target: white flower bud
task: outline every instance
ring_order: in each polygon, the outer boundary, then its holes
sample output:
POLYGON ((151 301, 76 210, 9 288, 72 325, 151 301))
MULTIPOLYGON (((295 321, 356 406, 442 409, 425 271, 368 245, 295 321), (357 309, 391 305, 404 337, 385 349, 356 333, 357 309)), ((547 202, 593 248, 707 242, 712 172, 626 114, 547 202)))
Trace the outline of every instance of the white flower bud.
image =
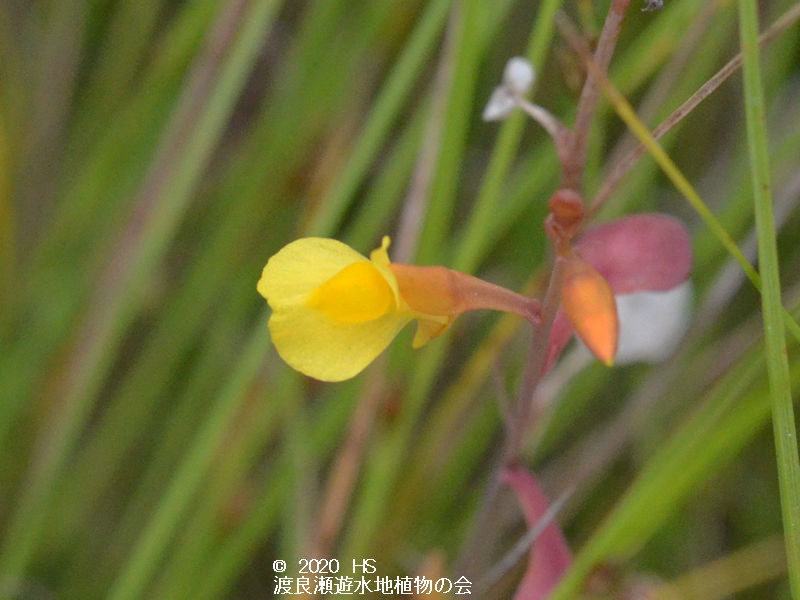
POLYGON ((522 97, 529 92, 535 80, 535 69, 527 59, 520 57, 513 57, 507 63, 504 70, 503 83, 512 93, 522 97))

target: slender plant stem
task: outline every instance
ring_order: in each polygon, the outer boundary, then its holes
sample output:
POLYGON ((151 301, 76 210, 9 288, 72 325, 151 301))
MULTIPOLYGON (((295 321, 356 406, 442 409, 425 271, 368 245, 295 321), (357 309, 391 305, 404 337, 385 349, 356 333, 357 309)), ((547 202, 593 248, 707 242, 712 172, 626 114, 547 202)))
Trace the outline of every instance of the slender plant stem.
POLYGON ((256 50, 253 42, 233 59, 223 51, 238 31, 238 24, 243 21, 245 0, 231 0, 227 11, 223 10, 205 52, 200 56, 190 77, 182 100, 148 176, 139 193, 131 217, 106 263, 91 297, 66 363, 63 379, 52 393, 54 408, 53 427, 45 428, 28 475, 28 482, 4 542, 4 553, 0 565, 0 581, 18 576, 25 570, 44 527, 47 513, 54 499, 52 492, 63 467, 64 460, 76 442, 79 433, 89 415, 104 375, 110 367, 111 348, 117 343, 126 322, 132 318, 131 305, 136 283, 142 281, 152 267, 157 248, 166 242, 191 198, 190 190, 222 129, 224 118, 233 107, 236 94, 243 84, 245 70, 256 50), (226 78, 228 86, 220 85, 215 93, 209 92, 216 78, 226 78))
MULTIPOLYGON (((684 119, 702 102, 707 98, 742 65, 742 53, 740 52, 711 77, 661 123, 652 132, 654 139, 658 140, 684 119)), ((641 143, 632 149, 615 164, 611 168, 601 187, 591 203, 590 213, 596 212, 618 187, 621 182, 639 158, 647 153, 647 147, 641 143)), ((760 45, 766 45, 786 30, 800 18, 800 3, 797 3, 776 19, 770 27, 759 36, 758 41, 760 45)))
POLYGON ((520 460, 520 456, 526 435, 531 425, 531 412, 534 393, 541 378, 547 355, 547 344, 551 327, 560 303, 561 275, 560 261, 556 259, 541 308, 541 325, 533 330, 528 357, 523 374, 518 397, 510 410, 510 418, 506 425, 506 434, 501 452, 493 473, 492 479, 485 493, 463 550, 458 571, 471 574, 476 570, 478 549, 483 543, 483 536, 496 508, 498 498, 501 488, 501 475, 504 468, 520 460))
POLYGON ((541 125, 556 142, 558 142, 559 137, 563 135, 565 128, 550 112, 539 106, 528 101, 524 98, 518 99, 518 106, 541 125))
MULTIPOLYGON (((560 304, 561 280, 560 260, 556 259, 550 277, 547 290, 541 308, 541 325, 534 330, 517 400, 511 409, 511 420, 506 425, 506 437, 492 480, 487 489, 463 550, 461 568, 469 574, 476 568, 478 548, 484 531, 496 507, 498 495, 501 488, 500 475, 504 467, 519 460, 524 442, 532 421, 533 398, 545 367, 550 330, 560 304)), ((553 136, 562 165, 563 186, 580 192, 584 171, 589 131, 600 90, 598 82, 588 75, 584 85, 579 102, 575 124, 571 132, 549 116, 534 108, 535 118, 545 116, 545 129, 553 136)), ((603 28, 595 55, 599 68, 605 70, 610 62, 630 0, 613 0, 603 28)), ((530 113, 531 105, 522 108, 530 113)))
POLYGON ((448 94, 453 82, 454 68, 454 56, 457 50, 456 29, 452 15, 446 30, 444 47, 431 88, 431 101, 423 138, 423 143, 405 199, 396 236, 397 240, 394 251, 395 262, 411 262, 417 246, 425 213, 430 201, 430 190, 435 174, 437 158, 441 150, 443 134, 442 130, 448 94))
POLYGON ((476 594, 482 597, 491 587, 499 582, 502 577, 512 570, 517 563, 528 553, 532 545, 550 524, 554 522, 562 507, 571 495, 572 490, 568 489, 552 502, 536 524, 527 531, 510 550, 505 553, 486 573, 476 586, 476 594))
POLYGON ((739 0, 739 20, 743 63, 745 106, 759 253, 759 266, 762 278, 761 292, 767 369, 772 403, 772 418, 778 467, 779 483, 790 587, 794 600, 800 600, 800 467, 785 335, 782 318, 781 289, 773 210, 769 156, 766 135, 766 118, 759 63, 758 14, 756 0, 739 0))
POLYGON ((342 527, 347 509, 351 502, 358 474, 363 462, 368 440, 371 432, 384 387, 383 368, 373 368, 370 372, 370 377, 362 393, 357 407, 350 424, 346 439, 338 452, 324 491, 317 518, 317 526, 312 534, 312 542, 308 557, 324 557, 330 554, 334 542, 342 527))
POLYGON ((547 349, 551 328, 560 304, 561 281, 562 275, 561 260, 556 259, 550 277, 547 290, 542 304, 541 313, 542 325, 533 332, 528 358, 522 378, 519 395, 512 412, 514 420, 509 425, 509 431, 506 442, 504 463, 513 462, 519 458, 526 435, 531 425, 531 421, 534 395, 542 376, 547 358, 547 349))
MULTIPOLYGON (((563 181, 564 187, 572 189, 580 193, 582 189, 583 174, 585 167, 587 147, 590 128, 600 91, 599 86, 595 78, 587 74, 580 96, 575 120, 572 130, 571 150, 563 167, 563 181)), ((609 9, 594 55, 594 61, 601 70, 606 71, 612 57, 625 15, 630 4, 630 0, 613 0, 609 9)))

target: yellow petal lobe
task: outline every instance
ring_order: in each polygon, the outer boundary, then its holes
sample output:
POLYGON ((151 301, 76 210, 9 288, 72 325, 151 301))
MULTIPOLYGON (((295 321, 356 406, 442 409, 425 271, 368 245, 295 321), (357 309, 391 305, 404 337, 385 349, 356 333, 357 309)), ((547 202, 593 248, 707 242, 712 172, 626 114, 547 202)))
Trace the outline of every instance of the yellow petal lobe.
POLYGON ((371 262, 357 262, 344 268, 333 277, 315 289, 310 295, 307 302, 308 306, 319 310, 331 319, 343 323, 355 324, 374 320, 392 310, 395 306, 394 294, 391 287, 381 272, 371 262))
POLYGON ((257 286, 258 291, 269 303, 273 309, 305 303, 309 294, 322 284, 332 278, 344 268, 354 263, 367 261, 365 257, 345 244, 336 240, 323 238, 301 238, 288 244, 271 257, 264 268, 257 286))
POLYGON ((412 348, 417 349, 424 346, 431 340, 443 334, 449 327, 453 320, 452 318, 444 317, 426 317, 417 316, 417 328, 412 343, 412 348))
POLYGON ((290 366, 304 374, 325 381, 342 381, 358 374, 383 351, 395 336, 413 317, 398 298, 396 281, 388 266, 388 238, 384 238, 382 246, 371 254, 371 261, 346 245, 336 240, 320 238, 302 238, 285 246, 269 260, 258 283, 258 291, 266 298, 273 310, 269 323, 272 340, 279 354, 290 366))
POLYGON ((381 354, 396 335, 410 320, 409 315, 392 311, 372 321, 352 324, 340 323, 329 318, 320 311, 303 306, 285 308, 274 312, 268 324, 273 342, 279 354, 290 366, 304 374, 319 380, 332 382, 345 380, 356 376, 381 354))
POLYGON ((619 325, 615 299, 607 282, 592 266, 577 255, 563 258, 562 307, 579 337, 594 355, 608 366, 612 365, 617 348, 619 333, 619 325))

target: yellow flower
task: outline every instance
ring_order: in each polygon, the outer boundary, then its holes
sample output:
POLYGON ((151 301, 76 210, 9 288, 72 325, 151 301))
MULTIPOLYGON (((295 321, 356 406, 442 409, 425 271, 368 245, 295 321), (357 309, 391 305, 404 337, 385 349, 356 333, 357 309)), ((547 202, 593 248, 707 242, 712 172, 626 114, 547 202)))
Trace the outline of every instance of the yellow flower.
POLYGON ((323 381, 341 381, 355 376, 382 352, 403 326, 415 319, 419 322, 413 345, 419 347, 444 332, 457 315, 467 309, 494 308, 516 312, 531 320, 538 319, 538 305, 536 301, 462 273, 441 267, 420 267, 391 264, 388 256, 389 238, 384 237, 380 248, 373 251, 368 259, 339 241, 321 238, 303 238, 290 243, 269 259, 256 288, 274 310, 269 322, 272 339, 281 357, 296 370, 323 381))
POLYGON ((389 239, 385 236, 381 247, 372 252, 369 260, 343 243, 333 239, 313 238, 299 239, 287 245, 271 258, 263 270, 257 289, 268 301, 273 311, 269 324, 272 339, 280 355, 292 367, 308 375, 324 381, 340 381, 355 376, 382 352, 395 336, 414 316, 400 296, 396 279, 389 267, 388 253, 389 239))

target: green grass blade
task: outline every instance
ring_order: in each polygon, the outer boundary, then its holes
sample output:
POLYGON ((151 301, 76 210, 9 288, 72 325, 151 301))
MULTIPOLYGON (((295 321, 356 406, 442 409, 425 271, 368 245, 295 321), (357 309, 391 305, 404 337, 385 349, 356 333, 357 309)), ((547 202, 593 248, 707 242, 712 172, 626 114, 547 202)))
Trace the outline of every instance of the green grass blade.
POLYGON ((713 394, 688 422, 671 437, 648 462, 645 468, 598 530, 578 553, 571 568, 550 596, 548 600, 565 600, 574 598, 593 569, 605 561, 625 558, 642 545, 696 490, 697 485, 729 459, 756 434, 768 416, 768 406, 763 393, 748 392, 763 368, 761 349, 749 355, 740 368, 717 386, 713 394))
POLYGON ((141 597, 153 572, 166 549, 167 544, 181 522, 186 508, 198 490, 222 439, 225 435, 240 405, 243 389, 265 359, 269 346, 264 334, 266 327, 263 323, 243 353, 240 367, 228 381, 203 425, 196 433, 192 444, 168 488, 164 492, 157 509, 134 547, 131 555, 107 597, 111 600, 133 600, 141 597))
POLYGON ((754 0, 739 0, 740 32, 743 61, 744 89, 748 139, 758 241, 759 266, 762 279, 761 293, 767 367, 771 391, 773 423, 780 488, 789 579, 794 599, 800 600, 800 463, 798 459, 797 433, 795 424, 782 310, 781 289, 772 199, 771 173, 766 134, 766 119, 759 61, 758 28, 758 6, 754 0))
POLYGON ((414 82, 443 25, 452 0, 434 0, 420 16, 418 24, 382 89, 380 96, 376 100, 357 143, 342 173, 338 178, 323 207, 314 217, 307 229, 307 235, 332 235, 348 206, 359 183, 381 143, 389 134, 389 128, 396 117, 414 82))
POLYGON ((450 24, 459 32, 454 36, 454 45, 451 81, 441 125, 441 141, 432 182, 428 194, 429 198, 427 210, 419 234, 416 261, 422 264, 431 264, 440 259, 442 241, 447 238, 456 202, 460 170, 466 147, 467 132, 474 98, 475 81, 482 45, 479 41, 482 30, 480 26, 487 6, 480 2, 468 1, 454 5, 454 18, 450 24))
MULTIPOLYGON (((100 288, 95 299, 102 303, 102 309, 88 313, 85 333, 89 335, 78 362, 72 365, 73 371, 61 388, 63 414, 53 416, 58 422, 43 442, 47 447, 31 470, 30 483, 25 489, 9 526, 0 560, 0 581, 13 580, 24 572, 45 522, 45 516, 59 472, 90 412, 94 397, 110 364, 110 357, 125 327, 132 320, 131 300, 137 297, 135 290, 144 286, 148 275, 161 256, 165 245, 188 205, 192 190, 237 98, 277 4, 276 0, 263 0, 252 7, 251 19, 245 21, 239 36, 220 68, 217 84, 208 98, 201 98, 201 107, 186 105, 176 119, 179 128, 195 126, 183 153, 178 152, 182 140, 179 131, 168 131, 165 152, 175 152, 177 161, 168 181, 155 184, 151 201, 160 201, 147 207, 148 225, 143 231, 134 230, 137 241, 136 251, 118 279, 111 281, 112 292, 100 288), (198 118, 197 122, 185 122, 191 114, 198 118)), ((121 240, 123 251, 130 240, 121 240)))

